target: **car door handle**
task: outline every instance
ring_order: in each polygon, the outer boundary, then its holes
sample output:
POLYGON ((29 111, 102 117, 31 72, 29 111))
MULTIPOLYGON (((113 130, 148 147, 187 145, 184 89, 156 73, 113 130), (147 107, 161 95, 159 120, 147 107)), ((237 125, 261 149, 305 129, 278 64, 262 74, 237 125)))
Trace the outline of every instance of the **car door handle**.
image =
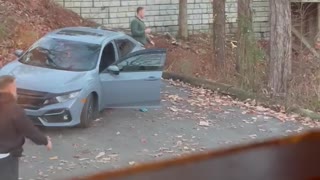
POLYGON ((157 78, 154 76, 150 76, 146 79, 144 80, 147 81, 155 81, 160 79, 158 78, 157 78))

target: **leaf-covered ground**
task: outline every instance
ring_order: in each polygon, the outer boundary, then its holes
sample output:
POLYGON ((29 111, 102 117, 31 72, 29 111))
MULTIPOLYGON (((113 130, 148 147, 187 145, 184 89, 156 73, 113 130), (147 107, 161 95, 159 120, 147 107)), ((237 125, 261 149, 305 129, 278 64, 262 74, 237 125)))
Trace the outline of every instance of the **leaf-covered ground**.
MULTIPOLYGON (((100 119, 96 120, 94 127, 85 130, 77 129, 48 129, 44 131, 53 137, 54 148, 52 152, 48 152, 43 148, 27 143, 25 155, 21 160, 21 179, 54 179, 95 172, 103 170, 135 165, 135 164, 179 156, 190 153, 204 151, 217 148, 296 133, 312 128, 318 127, 319 123, 306 118, 302 118, 297 115, 289 115, 284 113, 281 106, 276 111, 256 105, 255 101, 239 102, 232 99, 201 88, 196 88, 179 82, 167 81, 163 93, 163 105, 161 109, 142 112, 138 110, 107 110, 100 119)), ((25 49, 44 34, 54 29, 67 26, 91 26, 95 24, 82 19, 73 12, 64 9, 48 0, 0 0, 0 66, 14 59, 12 52, 18 48, 25 49)), ((219 80, 222 78, 212 74, 210 46, 210 37, 205 35, 191 37, 190 41, 177 46, 172 44, 170 40, 161 36, 155 38, 156 46, 167 48, 168 52, 167 70, 180 73, 219 80)), ((310 66, 305 62, 314 62, 311 60, 302 58, 294 63, 294 71, 299 73, 296 87, 310 87, 318 90, 317 84, 309 85, 305 77, 316 78, 316 69, 320 66, 314 65, 310 66), (303 65, 303 70, 297 70, 301 65, 303 65)), ((307 93, 309 89, 295 88, 302 91, 297 94, 292 94, 298 97, 305 94, 319 102, 316 93, 307 93)), ((227 62, 233 67, 233 60, 227 62)), ((234 78, 231 72, 229 80, 234 78)))
POLYGON ((192 87, 183 83, 172 81, 166 81, 162 93, 163 98, 162 107, 158 109, 149 109, 146 113, 138 110, 109 110, 103 113, 101 117, 95 121, 94 126, 88 129, 48 129, 44 130, 53 138, 54 148, 52 152, 48 152, 43 148, 28 143, 25 150, 25 156, 21 161, 21 179, 59 179, 72 176, 84 175, 90 173, 117 168, 121 168, 147 162, 156 161, 204 151, 273 138, 301 132, 320 125, 307 120, 301 122, 301 118, 295 115, 288 115, 251 104, 255 102, 241 103, 204 89, 192 87))

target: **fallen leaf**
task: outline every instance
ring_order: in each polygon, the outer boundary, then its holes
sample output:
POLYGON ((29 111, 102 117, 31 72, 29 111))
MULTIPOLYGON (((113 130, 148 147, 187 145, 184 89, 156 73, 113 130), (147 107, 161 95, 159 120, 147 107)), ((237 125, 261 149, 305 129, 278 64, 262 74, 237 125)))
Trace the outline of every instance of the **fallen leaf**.
POLYGON ((169 109, 174 112, 177 112, 179 110, 177 108, 171 107, 169 109))
POLYGON ((101 152, 94 158, 97 159, 98 159, 104 156, 105 154, 105 152, 101 152))
POLYGON ((263 132, 267 132, 266 131, 265 129, 259 129, 259 131, 263 132))
POLYGON ((89 160, 89 158, 80 158, 79 161, 82 161, 89 160))
POLYGON ((253 139, 254 139, 258 136, 255 134, 253 134, 248 136, 253 139))
POLYGON ((209 127, 209 122, 207 121, 200 121, 199 125, 201 126, 208 127, 209 127))
POLYGON ((102 158, 102 161, 111 161, 111 158, 109 157, 105 157, 107 158, 102 158))
POLYGON ((50 157, 49 160, 58 160, 58 156, 53 156, 55 157, 50 157))
POLYGON ((118 157, 120 155, 116 154, 110 154, 112 155, 108 155, 108 157, 113 158, 113 159, 118 157))
POLYGON ((102 120, 103 119, 99 118, 94 121, 97 122, 98 122, 102 120))

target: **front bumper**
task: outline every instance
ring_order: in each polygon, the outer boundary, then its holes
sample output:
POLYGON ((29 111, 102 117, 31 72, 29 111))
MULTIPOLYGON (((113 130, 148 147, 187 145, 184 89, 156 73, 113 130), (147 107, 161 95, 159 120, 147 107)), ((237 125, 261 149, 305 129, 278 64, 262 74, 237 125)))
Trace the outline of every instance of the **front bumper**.
POLYGON ((81 98, 75 98, 77 99, 72 99, 66 102, 45 106, 37 110, 25 109, 25 111, 28 117, 33 121, 35 125, 41 126, 52 127, 71 127, 76 126, 80 124, 80 120, 81 112, 83 107, 83 103, 81 102, 81 98))

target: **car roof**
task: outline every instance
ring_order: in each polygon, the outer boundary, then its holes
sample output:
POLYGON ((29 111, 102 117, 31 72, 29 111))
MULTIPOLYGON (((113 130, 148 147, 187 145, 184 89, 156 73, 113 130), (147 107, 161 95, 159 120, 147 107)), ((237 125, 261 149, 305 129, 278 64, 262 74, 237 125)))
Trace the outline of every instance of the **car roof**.
POLYGON ((53 31, 46 35, 46 37, 61 39, 63 39, 73 41, 77 41, 95 44, 102 44, 106 39, 110 38, 112 39, 118 36, 125 36, 125 34, 121 32, 112 31, 108 30, 94 28, 88 27, 66 27, 68 28, 63 28, 53 31))

